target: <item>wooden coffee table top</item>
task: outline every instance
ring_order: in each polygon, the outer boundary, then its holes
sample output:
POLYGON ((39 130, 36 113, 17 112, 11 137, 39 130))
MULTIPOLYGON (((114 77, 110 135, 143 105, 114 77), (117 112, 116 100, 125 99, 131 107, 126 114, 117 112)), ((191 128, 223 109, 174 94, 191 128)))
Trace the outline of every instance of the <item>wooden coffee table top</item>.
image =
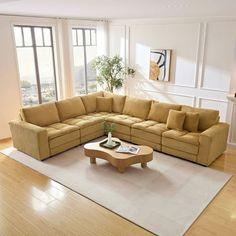
POLYGON ((153 149, 147 146, 139 145, 128 144, 116 138, 113 138, 114 141, 118 141, 122 143, 120 144, 135 146, 140 148, 139 152, 136 154, 132 154, 120 153, 116 152, 117 148, 113 149, 104 148, 99 145, 103 140, 101 141, 89 143, 84 145, 84 152, 86 156, 90 157, 90 162, 92 163, 96 163, 96 158, 104 159, 108 161, 109 162, 121 172, 124 172, 125 168, 133 164, 140 163, 143 168, 147 166, 147 162, 151 161, 153 158, 153 149))

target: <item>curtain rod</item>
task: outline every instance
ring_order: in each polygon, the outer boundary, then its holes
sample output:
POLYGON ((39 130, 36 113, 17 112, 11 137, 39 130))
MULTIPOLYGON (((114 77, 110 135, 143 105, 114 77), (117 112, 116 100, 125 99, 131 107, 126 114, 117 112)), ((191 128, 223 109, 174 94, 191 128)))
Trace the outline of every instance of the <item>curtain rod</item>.
POLYGON ((21 17, 36 18, 53 19, 71 20, 76 20, 93 21, 102 21, 107 22, 110 20, 106 19, 95 19, 79 17, 60 17, 46 16, 30 15, 13 14, 1 13, 0 11, 0 16, 17 17, 21 17))

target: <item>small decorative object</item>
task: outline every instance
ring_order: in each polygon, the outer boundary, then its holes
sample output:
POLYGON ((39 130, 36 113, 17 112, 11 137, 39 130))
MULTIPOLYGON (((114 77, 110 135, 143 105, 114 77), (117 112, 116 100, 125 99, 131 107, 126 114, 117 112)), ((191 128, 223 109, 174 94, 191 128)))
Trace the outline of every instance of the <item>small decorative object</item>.
POLYGON ((112 137, 112 133, 110 132, 109 131, 108 136, 107 145, 112 146, 113 144, 112 137))
POLYGON ((105 55, 95 58, 95 59, 93 63, 93 67, 97 72, 97 82, 107 91, 112 92, 115 90, 113 89, 118 89, 122 87, 124 83, 125 76, 128 75, 134 76, 135 70, 131 68, 125 66, 123 62, 121 57, 117 56, 112 57, 104 56, 105 55))
POLYGON ((118 149, 117 148, 116 152, 122 153, 137 154, 139 152, 140 148, 135 146, 120 145, 118 149))
POLYGON ((149 78, 150 80, 163 81, 169 81, 170 63, 171 54, 171 50, 167 49, 152 49, 150 53, 150 74, 149 78))
POLYGON ((112 139, 112 133, 115 129, 115 124, 113 123, 108 123, 104 122, 104 130, 105 132, 108 136, 107 143, 105 143, 109 146, 113 146, 114 143, 112 139))

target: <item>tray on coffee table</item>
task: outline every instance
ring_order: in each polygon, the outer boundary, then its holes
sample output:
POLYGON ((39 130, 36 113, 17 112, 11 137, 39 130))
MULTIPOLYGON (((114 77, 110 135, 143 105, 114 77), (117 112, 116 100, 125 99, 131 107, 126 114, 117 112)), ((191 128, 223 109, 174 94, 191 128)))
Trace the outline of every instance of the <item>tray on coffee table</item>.
POLYGON ((114 145, 108 145, 107 143, 107 139, 106 139, 99 144, 101 147, 102 147, 110 149, 113 149, 121 145, 122 144, 118 141, 115 141, 114 139, 113 144, 114 145))

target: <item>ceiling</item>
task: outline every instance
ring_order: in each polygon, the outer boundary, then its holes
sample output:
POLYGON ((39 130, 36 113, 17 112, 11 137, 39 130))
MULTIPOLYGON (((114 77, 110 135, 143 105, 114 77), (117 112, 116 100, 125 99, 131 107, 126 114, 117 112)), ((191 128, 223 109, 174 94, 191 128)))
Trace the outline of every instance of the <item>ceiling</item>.
POLYGON ((42 0, 38 1, 34 0, 0 0, 0 14, 9 14, 26 15, 45 16, 75 18, 107 19, 136 18, 151 18, 174 17, 190 17, 213 16, 236 16, 236 0, 42 0))

